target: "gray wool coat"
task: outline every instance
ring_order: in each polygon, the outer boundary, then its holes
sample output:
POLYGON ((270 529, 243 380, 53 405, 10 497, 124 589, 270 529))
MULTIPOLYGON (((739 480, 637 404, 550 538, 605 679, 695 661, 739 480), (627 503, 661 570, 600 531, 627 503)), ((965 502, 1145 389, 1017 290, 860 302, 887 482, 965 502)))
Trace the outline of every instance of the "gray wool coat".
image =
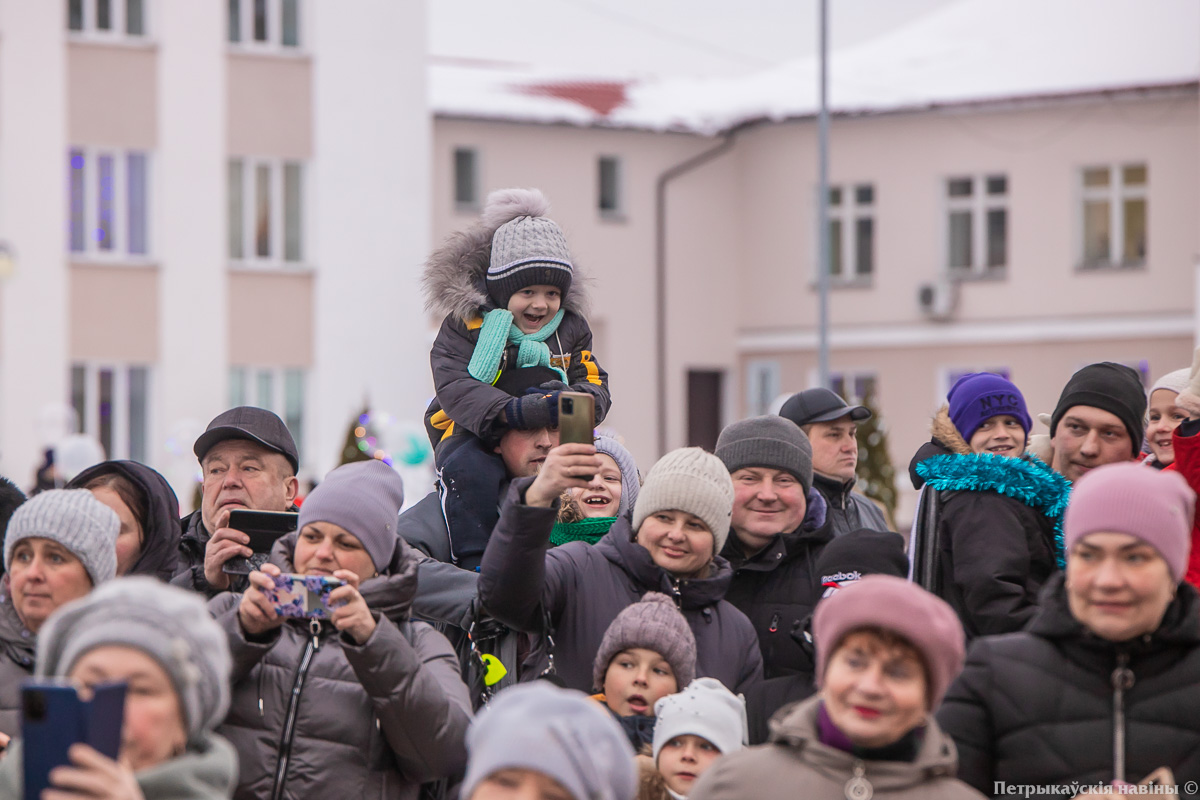
POLYGON ((553 631, 555 669, 568 687, 584 691, 593 691, 593 662, 607 628, 623 608, 638 601, 647 591, 663 592, 674 599, 694 633, 697 645, 697 675, 716 678, 736 693, 762 680, 763 661, 754 627, 742 612, 723 599, 732 579, 732 570, 724 558, 715 557, 710 578, 678 579, 654 563, 648 550, 635 542, 629 518, 621 517, 595 546, 576 541, 546 551, 557 509, 525 506, 524 495, 533 478, 514 480, 484 556, 479 579, 480 598, 486 611, 511 628, 532 633, 542 632, 544 623, 543 608, 548 612, 553 631))
MULTIPOLYGON (((210 602, 210 610, 227 632, 233 659, 231 709, 219 731, 236 747, 240 762, 240 779, 234 798, 289 798, 339 797, 360 800, 416 798, 420 784, 455 774, 467 764, 464 738, 471 714, 467 690, 461 679, 458 661, 448 641, 427 624, 409 620, 409 610, 416 587, 416 560, 410 548, 400 546, 391 573, 365 581, 359 590, 376 617, 376 631, 360 646, 325 623, 314 638, 307 620, 291 620, 260 639, 247 637, 236 616, 241 595, 226 592, 210 602), (293 694, 301 671, 305 674, 295 706, 291 750, 283 746, 293 694)), ((272 557, 287 572, 295 534, 278 542, 272 557)))

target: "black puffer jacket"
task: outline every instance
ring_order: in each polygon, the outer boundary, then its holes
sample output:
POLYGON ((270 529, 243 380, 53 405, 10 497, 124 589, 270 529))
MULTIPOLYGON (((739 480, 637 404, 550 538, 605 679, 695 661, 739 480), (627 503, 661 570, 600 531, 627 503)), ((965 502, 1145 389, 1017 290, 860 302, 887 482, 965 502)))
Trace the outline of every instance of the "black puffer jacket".
POLYGON ((721 554, 733 568, 733 578, 725 599, 745 614, 753 623, 762 650, 765 677, 770 678, 812 670, 812 660, 790 635, 792 627, 811 614, 814 605, 815 563, 823 547, 833 539, 833 531, 826 519, 826 505, 822 495, 814 488, 808 493, 806 514, 799 528, 790 533, 777 535, 767 547, 750 558, 745 557, 732 530, 721 554))
POLYGON ((111 473, 119 474, 139 487, 148 500, 148 512, 144 527, 141 553, 128 574, 133 575, 149 575, 169 582, 178 570, 181 529, 179 517, 179 502, 171 486, 161 474, 149 467, 134 461, 116 460, 103 462, 81 472, 67 484, 66 488, 82 488, 94 478, 111 473))
POLYGON ((1111 677, 1124 656, 1135 681, 1125 694, 1126 736, 1126 780, 1135 783, 1160 766, 1171 767, 1184 797, 1186 782, 1200 780, 1200 598, 1190 586, 1182 583, 1157 632, 1120 645, 1094 636, 1070 614, 1062 575, 1056 575, 1047 583, 1039 613, 1024 632, 976 640, 970 649, 965 669, 949 690, 936 719, 955 740, 959 755, 959 778, 982 791, 992 793, 994 781, 1042 785, 1091 784, 1113 780, 1114 691, 1111 677))
POLYGON ((556 671, 568 687, 586 691, 593 689, 593 662, 607 628, 624 608, 638 601, 649 590, 671 595, 694 633, 697 649, 697 675, 717 678, 734 692, 743 692, 762 678, 762 659, 752 625, 740 611, 724 599, 733 574, 724 558, 715 557, 709 578, 677 578, 653 562, 649 550, 635 542, 629 517, 618 518, 609 531, 595 546, 578 540, 546 551, 557 509, 525 506, 524 493, 534 478, 514 480, 483 560, 479 583, 480 597, 486 610, 509 627, 532 633, 542 633, 546 611, 554 630, 556 671))
POLYGON ((820 492, 827 504, 827 517, 834 536, 838 536, 864 528, 881 531, 892 530, 879 506, 863 495, 854 491, 856 479, 842 480, 813 473, 813 488, 820 492))
MULTIPOLYGON (((1022 629, 1035 615, 1039 590, 1058 569, 1057 521, 1027 503, 986 487, 974 490, 942 489, 936 534, 941 564, 941 595, 957 612, 968 638, 1012 632, 1022 629)), ((916 473, 918 465, 936 456, 953 460, 956 477, 948 480, 955 485, 988 486, 1006 482, 1015 485, 1025 477, 1042 498, 1062 490, 1063 479, 1040 462, 1027 462, 990 455, 976 456, 952 425, 944 408, 933 421, 934 440, 920 448, 910 467, 917 489, 924 479, 916 473)), ((913 540, 931 535, 930 531, 918 530, 913 540)))

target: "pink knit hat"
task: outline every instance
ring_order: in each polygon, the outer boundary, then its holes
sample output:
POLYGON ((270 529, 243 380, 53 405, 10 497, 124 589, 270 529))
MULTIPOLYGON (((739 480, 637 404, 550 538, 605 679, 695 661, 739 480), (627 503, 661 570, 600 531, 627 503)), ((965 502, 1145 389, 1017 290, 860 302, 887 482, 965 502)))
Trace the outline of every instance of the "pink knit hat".
POLYGON ((814 615, 813 630, 816 649, 816 686, 821 687, 830 655, 838 648, 846 635, 864 628, 878 628, 893 632, 905 639, 919 652, 929 675, 928 699, 931 711, 938 707, 951 682, 962 669, 964 661, 964 632, 957 615, 945 601, 916 585, 896 576, 876 574, 867 576, 820 602, 814 615))
POLYGON ((1075 483, 1064 520, 1064 540, 1068 559, 1075 542, 1091 533, 1104 532, 1129 534, 1151 545, 1166 561, 1174 580, 1182 581, 1187 571, 1196 497, 1184 478, 1175 471, 1160 471, 1132 462, 1122 462, 1102 466, 1090 471, 1075 483))

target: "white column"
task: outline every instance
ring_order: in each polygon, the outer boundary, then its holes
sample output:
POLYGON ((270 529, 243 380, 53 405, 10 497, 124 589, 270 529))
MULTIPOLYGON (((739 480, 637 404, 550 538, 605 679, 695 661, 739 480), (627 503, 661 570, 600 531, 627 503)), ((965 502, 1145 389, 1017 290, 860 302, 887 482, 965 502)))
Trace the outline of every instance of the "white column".
POLYGON ((66 29, 63 3, 38 0, 6 0, 0 3, 0 235, 16 257, 12 276, 0 282, 0 472, 24 488, 29 486, 40 456, 38 415, 48 406, 68 402, 69 363, 68 340, 67 197, 66 29))
POLYGON ((419 424, 432 390, 428 359, 429 339, 419 289, 420 269, 429 249, 431 124, 426 94, 426 27, 424 3, 389 0, 343 0, 311 4, 314 81, 314 248, 317 273, 315 299, 315 365, 310 385, 309 461, 319 476, 334 465, 348 424, 366 396, 376 409, 419 424))
POLYGON ((159 146, 154 166, 155 251, 160 259, 160 360, 155 383, 157 406, 153 460, 174 485, 185 507, 190 505, 190 479, 197 468, 190 446, 207 421, 224 409, 227 398, 228 349, 226 227, 226 3, 162 0, 154 5, 153 26, 159 42, 159 146))

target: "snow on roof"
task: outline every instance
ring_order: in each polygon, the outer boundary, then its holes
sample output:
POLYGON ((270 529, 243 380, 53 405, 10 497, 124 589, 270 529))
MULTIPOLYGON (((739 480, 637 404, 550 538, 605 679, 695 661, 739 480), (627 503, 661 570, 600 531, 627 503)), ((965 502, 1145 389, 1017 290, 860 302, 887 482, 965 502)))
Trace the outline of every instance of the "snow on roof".
MULTIPOLYGON (((959 0, 869 41, 830 53, 829 84, 830 110, 839 113, 871 113, 952 104, 1189 83, 1200 78, 1200 0, 959 0)), ((816 114, 818 60, 810 56, 742 77, 694 79, 673 78, 633 80, 627 75, 556 74, 552 69, 436 62, 430 68, 432 108, 436 114, 521 121, 715 133, 755 119, 778 120, 816 114)))

